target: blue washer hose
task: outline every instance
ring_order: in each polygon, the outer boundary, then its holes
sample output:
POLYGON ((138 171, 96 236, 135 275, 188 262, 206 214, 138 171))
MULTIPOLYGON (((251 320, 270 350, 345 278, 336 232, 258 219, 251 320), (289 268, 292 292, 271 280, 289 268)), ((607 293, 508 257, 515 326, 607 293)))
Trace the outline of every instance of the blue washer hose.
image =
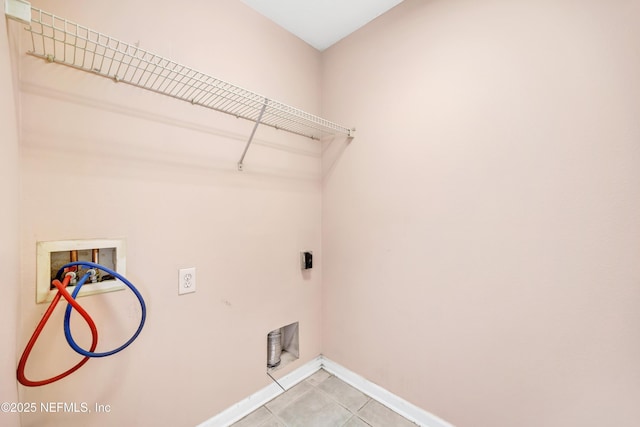
MULTIPOLYGON (((104 352, 94 352, 88 351, 80 347, 75 341, 72 336, 70 328, 70 318, 73 307, 68 305, 65 312, 64 321, 64 331, 67 342, 77 353, 87 357, 104 357, 112 355, 123 350, 135 341, 143 328, 146 318, 146 306, 143 297, 134 285, 124 277, 118 273, 108 268, 96 263, 85 261, 77 261, 63 265, 56 275, 60 278, 65 269, 74 266, 83 266, 100 270, 105 272, 123 282, 135 295, 140 303, 141 311, 141 319, 138 328, 131 338, 118 348, 104 352)), ((77 295, 89 276, 87 272, 77 283, 71 296, 76 300, 77 295)))

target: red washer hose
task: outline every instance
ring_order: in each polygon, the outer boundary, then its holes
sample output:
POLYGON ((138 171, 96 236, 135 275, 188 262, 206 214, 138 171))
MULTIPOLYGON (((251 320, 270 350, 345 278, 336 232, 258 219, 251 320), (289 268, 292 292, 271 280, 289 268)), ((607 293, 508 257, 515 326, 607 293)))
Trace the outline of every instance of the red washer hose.
POLYGON ((40 386, 49 384, 59 380, 69 375, 77 370, 89 360, 89 357, 85 357, 73 367, 66 371, 58 375, 48 379, 37 381, 32 381, 26 378, 24 372, 27 360, 39 336, 61 298, 64 297, 68 303, 72 305, 84 319, 90 328, 92 336, 91 353, 96 349, 98 338, 98 333, 94 322, 87 312, 73 298, 66 289, 67 286, 71 279, 71 276, 65 276, 62 283, 58 279, 51 282, 57 287, 58 291, 47 310, 40 321, 30 339, 20 359, 17 370, 17 378, 20 383, 26 386, 40 386))

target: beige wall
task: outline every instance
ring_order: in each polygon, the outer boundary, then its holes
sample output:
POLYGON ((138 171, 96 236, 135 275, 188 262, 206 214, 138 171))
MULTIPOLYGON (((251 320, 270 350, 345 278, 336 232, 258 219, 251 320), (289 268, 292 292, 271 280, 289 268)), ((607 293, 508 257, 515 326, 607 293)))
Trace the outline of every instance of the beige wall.
POLYGON ((349 146, 336 140, 325 148, 323 198, 324 355, 458 426, 499 427, 637 425, 640 415, 640 244, 640 55, 640 3, 636 1, 518 1, 408 0, 323 54, 323 114, 357 126, 357 137, 349 146))
MULTIPOLYGON (((2 204, 0 211, 0 269, 3 273, 3 293, 0 304, 0 385, 0 402, 18 402, 16 382, 12 380, 5 380, 15 378, 16 358, 16 327, 18 315, 19 263, 18 252, 19 248, 18 233, 19 222, 18 217, 18 181, 19 177, 18 164, 18 138, 14 90, 14 81, 12 77, 11 58, 5 20, 0 18, 0 94, 0 164, 0 197, 2 204)), ((19 425, 18 413, 0 413, 0 425, 11 427, 19 425)))
MULTIPOLYGON (((127 239, 127 275, 139 288, 148 305, 147 325, 134 345, 112 357, 93 360, 67 379, 41 388, 19 388, 22 402, 85 402, 111 405, 110 414, 24 414, 22 427, 35 426, 196 425, 271 383, 266 373, 266 335, 270 330, 299 320, 301 359, 280 371, 286 373, 321 354, 321 268, 304 277, 299 269, 299 250, 314 250, 321 265, 321 164, 319 143, 261 127, 245 160, 246 172, 235 169, 253 124, 28 56, 23 44, 20 59, 21 130, 21 311, 18 340, 20 352, 46 307, 34 303, 36 241, 120 237, 127 239), (178 297, 178 268, 197 267, 197 293, 178 297)), ((164 55, 279 100, 320 113, 319 53, 236 0, 194 1, 178 5, 153 1, 61 1, 33 3, 57 14, 164 55)), ((119 346, 136 328, 140 313, 135 298, 127 291, 82 299, 100 329, 99 351, 119 346)), ((65 344, 59 310, 34 351, 26 373, 35 379, 51 376, 71 366, 79 358, 65 344)), ((77 333, 81 340, 85 329, 78 320, 77 333)))
MULTIPOLYGON (((640 60, 637 53, 639 5, 635 2, 409 0, 321 55, 235 0, 194 1, 181 10, 149 1, 86 2, 57 0, 42 7, 264 94, 359 128, 351 145, 339 139, 325 145, 322 166, 318 144, 262 128, 246 159, 246 173, 234 171, 251 124, 35 59, 20 53, 20 173, 13 101, 5 96, 0 103, 0 157, 4 172, 0 189, 4 202, 16 199, 20 188, 21 233, 15 209, 0 210, 2 264, 8 283, 20 281, 18 307, 10 286, 2 302, 2 378, 15 376, 14 327, 19 310, 17 353, 21 351, 45 307, 34 303, 35 241, 73 238, 126 237, 128 245, 128 275, 148 301, 148 323, 139 340, 117 356, 92 361, 68 379, 38 389, 20 388, 16 397, 14 381, 1 381, 2 400, 86 402, 112 405, 111 414, 24 414, 22 426, 195 425, 268 384, 265 372, 265 335, 270 329, 300 320, 301 359, 283 372, 289 372, 320 353, 458 426, 493 427, 634 425, 639 413, 640 304, 639 139, 640 60), (198 269, 198 292, 177 297, 177 269, 192 266, 198 269), (300 249, 314 249, 318 265, 309 277, 301 277, 296 258, 300 249), (13 271, 19 246, 21 275, 13 271)), ((83 299, 101 329, 100 349, 115 347, 136 327, 139 313, 132 295, 120 292, 83 299)), ((71 365, 78 357, 65 347, 59 312, 37 346, 27 372, 33 379, 51 375, 71 365)), ((8 46, 0 42, 0 83, 3 93, 11 93, 8 46)))

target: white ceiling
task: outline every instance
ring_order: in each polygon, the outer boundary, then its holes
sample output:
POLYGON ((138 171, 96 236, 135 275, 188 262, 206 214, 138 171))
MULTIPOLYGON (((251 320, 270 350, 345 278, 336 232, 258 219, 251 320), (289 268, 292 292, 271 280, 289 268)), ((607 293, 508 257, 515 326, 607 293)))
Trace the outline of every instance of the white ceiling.
POLYGON ((404 0, 241 0, 246 4, 317 49, 321 51, 327 48, 403 1, 404 0))

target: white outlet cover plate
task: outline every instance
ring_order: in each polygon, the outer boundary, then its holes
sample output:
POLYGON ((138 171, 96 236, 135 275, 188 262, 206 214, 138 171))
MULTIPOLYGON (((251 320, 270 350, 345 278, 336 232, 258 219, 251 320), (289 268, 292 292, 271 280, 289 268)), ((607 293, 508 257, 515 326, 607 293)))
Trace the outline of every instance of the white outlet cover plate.
POLYGON ((196 267, 190 268, 179 269, 179 295, 196 292, 196 267))

